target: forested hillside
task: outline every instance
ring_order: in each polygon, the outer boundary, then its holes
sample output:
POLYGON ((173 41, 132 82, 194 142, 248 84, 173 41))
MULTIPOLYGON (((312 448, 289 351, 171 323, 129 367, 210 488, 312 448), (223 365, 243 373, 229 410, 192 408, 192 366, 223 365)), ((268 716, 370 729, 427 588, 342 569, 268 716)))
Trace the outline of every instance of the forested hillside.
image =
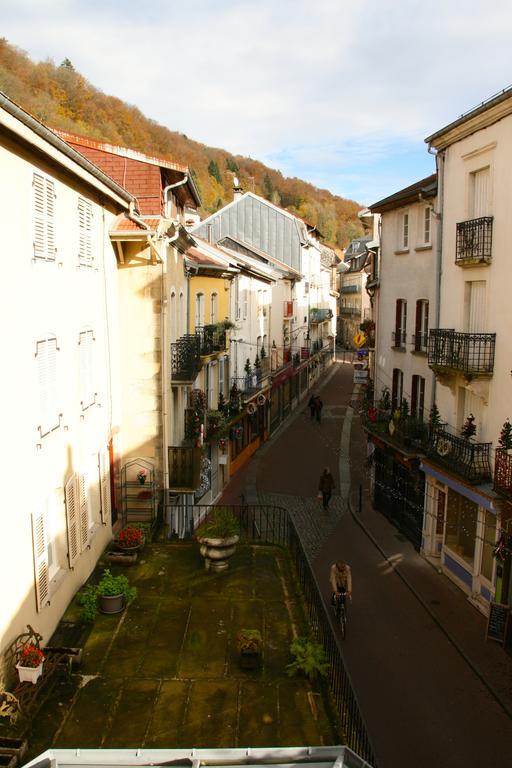
POLYGON ((172 131, 145 117, 138 108, 130 105, 115 97, 106 95, 85 80, 67 59, 57 66, 51 60, 35 63, 22 51, 4 39, 0 39, 0 90, 48 126, 90 136, 159 156, 169 158, 188 166, 193 174, 203 202, 203 213, 210 213, 232 200, 232 176, 237 175, 244 190, 253 191, 316 225, 330 244, 343 247, 362 231, 356 215, 361 206, 296 178, 286 178, 280 173, 251 158, 233 155, 221 149, 213 148, 192 140, 183 134, 172 131))

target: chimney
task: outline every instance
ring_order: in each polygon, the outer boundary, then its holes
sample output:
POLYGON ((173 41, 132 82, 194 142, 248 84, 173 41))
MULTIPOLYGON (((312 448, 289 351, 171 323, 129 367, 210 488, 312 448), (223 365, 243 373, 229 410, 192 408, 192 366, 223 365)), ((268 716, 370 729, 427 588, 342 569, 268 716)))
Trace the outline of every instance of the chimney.
POLYGON ((243 190, 239 183, 239 180, 237 176, 233 176, 233 200, 236 200, 243 196, 243 190))

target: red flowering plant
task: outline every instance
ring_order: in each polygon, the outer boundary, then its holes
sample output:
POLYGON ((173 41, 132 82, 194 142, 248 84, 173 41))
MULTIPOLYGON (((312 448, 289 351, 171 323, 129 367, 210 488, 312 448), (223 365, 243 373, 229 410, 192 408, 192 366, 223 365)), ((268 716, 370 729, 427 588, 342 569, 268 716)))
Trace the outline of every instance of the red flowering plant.
POLYGON ((18 663, 20 667, 37 668, 44 662, 45 658, 43 652, 32 643, 28 643, 23 645, 19 654, 19 659, 18 663))
POLYGON ((142 545, 143 541, 143 534, 140 528, 131 526, 128 526, 120 531, 118 540, 120 546, 129 548, 138 546, 142 545))

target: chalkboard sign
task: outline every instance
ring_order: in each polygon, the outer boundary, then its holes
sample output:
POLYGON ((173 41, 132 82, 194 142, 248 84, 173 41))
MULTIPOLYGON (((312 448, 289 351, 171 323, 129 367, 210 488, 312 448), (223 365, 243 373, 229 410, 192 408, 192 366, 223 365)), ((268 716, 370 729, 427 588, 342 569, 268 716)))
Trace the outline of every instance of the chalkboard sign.
POLYGON ((507 620, 509 612, 509 606, 507 605, 491 602, 490 607, 486 635, 486 639, 490 639, 504 644, 507 624, 507 620))

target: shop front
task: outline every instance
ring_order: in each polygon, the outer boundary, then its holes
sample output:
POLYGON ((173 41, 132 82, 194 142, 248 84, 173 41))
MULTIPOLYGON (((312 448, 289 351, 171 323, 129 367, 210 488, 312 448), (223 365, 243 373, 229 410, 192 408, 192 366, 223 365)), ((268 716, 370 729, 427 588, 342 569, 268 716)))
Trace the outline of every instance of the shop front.
POLYGON ((244 411, 232 425, 229 434, 229 454, 230 458, 229 471, 230 477, 236 472, 268 437, 268 430, 267 426, 269 406, 268 392, 261 392, 251 400, 245 404, 244 411))

